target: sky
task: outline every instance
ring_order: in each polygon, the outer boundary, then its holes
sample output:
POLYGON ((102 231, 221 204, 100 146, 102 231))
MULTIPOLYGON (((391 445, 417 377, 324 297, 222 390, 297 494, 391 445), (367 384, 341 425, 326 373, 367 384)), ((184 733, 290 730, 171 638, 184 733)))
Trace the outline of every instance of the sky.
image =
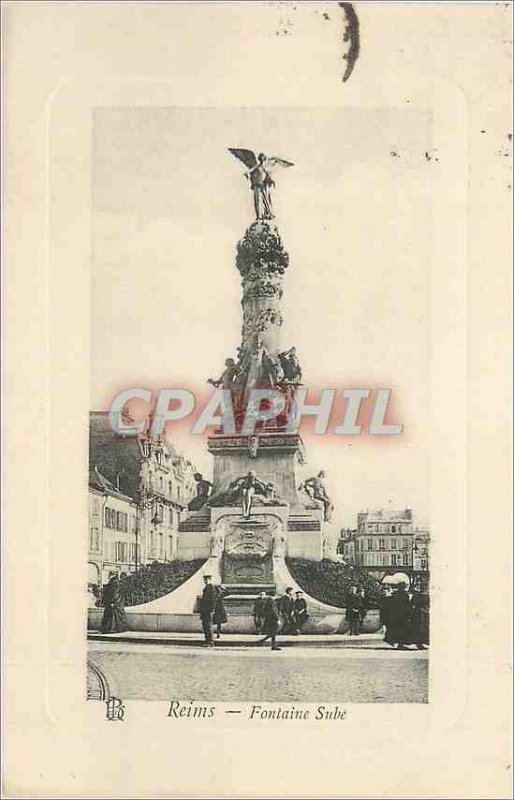
MULTIPOLYGON (((408 108, 293 109, 219 108, 97 108, 93 120, 91 339, 91 409, 106 410, 117 391, 131 386, 206 388, 206 378, 219 376, 226 357, 234 356, 241 330, 240 277, 234 263, 236 246, 253 217, 252 200, 241 164, 228 151, 228 147, 243 147, 289 159, 296 166, 276 173, 275 206, 278 226, 291 261, 284 280, 282 349, 297 346, 306 383, 312 387, 391 387, 394 400, 394 421, 404 425, 401 437, 306 437, 307 464, 299 469, 301 479, 326 468, 328 489, 336 504, 335 523, 353 527, 357 512, 369 508, 412 508, 420 525, 429 522, 429 445, 426 418, 429 393, 431 216, 433 203, 430 183, 431 121, 426 111, 408 108)), ((168 436, 205 474, 211 474, 212 462, 203 437, 187 435, 184 426, 168 427, 168 436)))

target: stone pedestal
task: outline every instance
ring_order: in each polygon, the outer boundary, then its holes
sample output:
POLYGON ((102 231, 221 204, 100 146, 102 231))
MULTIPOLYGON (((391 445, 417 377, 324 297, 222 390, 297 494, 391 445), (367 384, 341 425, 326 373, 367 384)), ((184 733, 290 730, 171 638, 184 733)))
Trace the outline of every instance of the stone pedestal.
POLYGON ((289 434, 278 431, 262 431, 252 437, 240 435, 229 436, 217 435, 208 438, 208 450, 214 456, 213 479, 213 494, 225 490, 232 481, 254 469, 260 479, 274 484, 277 494, 292 506, 297 506, 299 502, 296 478, 296 465, 303 457, 303 442, 297 434, 289 434))

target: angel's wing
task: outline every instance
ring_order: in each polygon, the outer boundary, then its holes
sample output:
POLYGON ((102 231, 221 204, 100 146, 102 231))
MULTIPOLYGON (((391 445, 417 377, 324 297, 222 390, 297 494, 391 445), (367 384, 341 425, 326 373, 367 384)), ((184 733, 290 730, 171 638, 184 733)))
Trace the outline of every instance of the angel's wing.
POLYGON ((258 164, 257 159, 255 154, 252 150, 233 148, 228 148, 231 153, 237 158, 244 163, 247 168, 252 169, 258 164))
POLYGON ((268 157, 266 160, 266 169, 271 172, 278 167, 284 168, 294 166, 292 162, 276 157, 268 157))

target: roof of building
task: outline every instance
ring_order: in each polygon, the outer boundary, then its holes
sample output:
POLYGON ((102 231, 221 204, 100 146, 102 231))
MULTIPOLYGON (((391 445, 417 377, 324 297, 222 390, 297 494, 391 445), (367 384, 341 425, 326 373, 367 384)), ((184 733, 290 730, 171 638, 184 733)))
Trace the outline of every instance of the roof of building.
POLYGON ((128 502, 134 502, 134 498, 131 497, 124 493, 113 484, 99 471, 98 467, 89 468, 89 487, 104 494, 109 494, 109 495, 128 502))
POLYGON ((363 511, 358 514, 360 518, 365 517, 367 522, 394 521, 399 520, 412 521, 412 510, 410 509, 397 510, 381 509, 363 511))
MULTIPOLYGON (((139 437, 121 435, 114 432, 109 421, 108 412, 90 412, 89 447, 89 480, 92 487, 102 490, 114 491, 123 496, 136 501, 140 501, 141 475, 141 464, 145 457, 143 453, 141 441, 139 437)), ((173 445, 166 441, 159 442, 170 458, 172 463, 177 466, 180 473, 180 465, 187 465, 193 469, 193 465, 179 453, 173 445)))
POLYGON ((138 438, 121 436, 112 431, 107 412, 90 412, 89 456, 90 478, 102 485, 102 478, 108 482, 113 489, 119 486, 119 491, 130 498, 139 501, 140 483, 140 467, 143 456, 138 438), (101 478, 97 477, 100 472, 101 478))

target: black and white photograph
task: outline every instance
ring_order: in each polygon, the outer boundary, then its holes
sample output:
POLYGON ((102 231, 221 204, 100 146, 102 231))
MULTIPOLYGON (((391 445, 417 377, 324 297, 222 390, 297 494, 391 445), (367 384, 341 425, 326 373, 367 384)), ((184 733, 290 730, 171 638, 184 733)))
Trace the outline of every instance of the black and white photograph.
POLYGON ((430 636, 430 492, 424 398, 429 392, 430 317, 428 301, 432 176, 437 167, 429 114, 407 110, 228 109, 96 109, 93 120, 92 333, 91 383, 94 391, 89 431, 88 696, 94 700, 108 691, 122 698, 389 703, 427 703, 430 636))
POLYGON ((2 5, 4 88, 3 160, 4 464, 4 793, 6 797, 335 798, 507 798, 512 796, 511 740, 512 372, 512 2, 404 0, 354 2, 295 0, 6 0, 2 5))

